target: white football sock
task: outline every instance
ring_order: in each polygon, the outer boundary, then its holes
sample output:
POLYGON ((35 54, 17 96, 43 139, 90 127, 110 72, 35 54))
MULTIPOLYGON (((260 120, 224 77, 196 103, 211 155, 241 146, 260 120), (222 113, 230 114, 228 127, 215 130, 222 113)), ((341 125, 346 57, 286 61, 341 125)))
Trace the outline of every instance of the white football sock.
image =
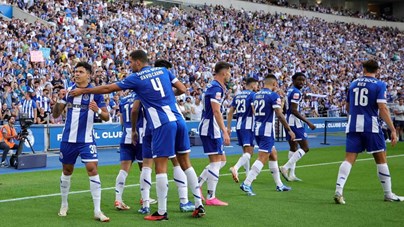
POLYGON ((184 172, 181 168, 180 166, 176 166, 173 168, 174 182, 175 182, 177 186, 180 203, 184 204, 188 203, 188 194, 187 181, 187 177, 184 172))
POLYGON ((71 175, 67 176, 62 173, 62 174, 60 178, 60 182, 61 200, 61 206, 64 207, 68 207, 68 197, 70 186, 71 179, 71 175))
MULTIPOLYGON (((295 175, 295 173, 296 163, 292 163, 290 166, 289 176, 294 177, 295 175)), ((293 156, 295 152, 289 151, 288 155, 288 159, 289 159, 293 156)))
POLYGON ((208 173, 209 165, 207 165, 202 172, 198 179, 199 186, 202 187, 202 186, 207 179, 208 177, 208 173))
POLYGON ((250 171, 249 172, 247 177, 244 182, 245 185, 250 186, 251 186, 252 182, 254 181, 261 171, 263 167, 264 166, 262 162, 258 160, 256 160, 252 166, 250 171))
POLYGON ((387 163, 383 163, 385 164, 377 164, 377 167, 378 177, 382 185, 383 190, 385 195, 390 195, 392 194, 391 183, 391 178, 389 170, 387 163))
POLYGON ((239 169, 242 166, 244 166, 244 168, 247 162, 249 163, 251 155, 248 153, 244 153, 239 159, 235 165, 234 164, 234 169, 235 169, 237 173, 239 169))
POLYGON ((126 171, 122 170, 120 170, 118 176, 117 174, 116 182, 115 193, 116 191, 116 196, 115 200, 121 202, 122 202, 122 196, 124 189, 126 179, 128 175, 128 173, 126 171))
POLYGON ((341 195, 343 195, 343 189, 351 170, 352 166, 349 162, 345 161, 343 161, 340 166, 337 179, 336 186, 336 192, 340 194, 341 195))
POLYGON ((272 174, 274 181, 276 185, 276 186, 281 187, 283 184, 280 178, 280 175, 278 165, 278 161, 269 161, 268 164, 270 170, 272 174))
POLYGON ((148 167, 143 167, 140 176, 140 186, 141 194, 143 202, 143 207, 150 207, 150 192, 152 181, 151 182, 151 177, 152 169, 148 167))
POLYGON ((196 208, 202 205, 201 194, 200 188, 198 182, 196 173, 193 167, 191 167, 184 171, 187 177, 188 184, 191 190, 194 197, 195 205, 196 208))
POLYGON ((97 175, 89 177, 90 183, 90 189, 93 200, 94 206, 94 213, 98 213, 101 212, 100 206, 101 204, 101 183, 98 173, 97 175))
POLYGON ((302 149, 298 149, 288 161, 284 166, 286 169, 290 169, 294 166, 296 166, 296 164, 305 154, 305 153, 302 149))
POLYGON ((167 204, 168 184, 168 178, 166 173, 159 173, 161 174, 156 174, 156 188, 158 203, 158 213, 161 215, 165 214, 167 211, 167 204))
POLYGON ((216 189, 219 179, 219 175, 221 164, 221 162, 214 162, 210 163, 208 171, 209 175, 207 182, 207 186, 208 192, 207 199, 211 199, 215 198, 215 193, 216 189))

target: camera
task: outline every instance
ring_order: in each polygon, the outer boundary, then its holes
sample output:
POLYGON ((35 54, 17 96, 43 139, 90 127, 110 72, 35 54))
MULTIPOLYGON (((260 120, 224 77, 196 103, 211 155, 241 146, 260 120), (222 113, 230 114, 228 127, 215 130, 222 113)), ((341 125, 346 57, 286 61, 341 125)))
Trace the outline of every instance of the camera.
POLYGON ((21 128, 21 132, 18 134, 22 137, 25 137, 29 135, 29 132, 26 130, 34 123, 34 119, 30 118, 27 117, 26 114, 21 114, 19 120, 21 128))

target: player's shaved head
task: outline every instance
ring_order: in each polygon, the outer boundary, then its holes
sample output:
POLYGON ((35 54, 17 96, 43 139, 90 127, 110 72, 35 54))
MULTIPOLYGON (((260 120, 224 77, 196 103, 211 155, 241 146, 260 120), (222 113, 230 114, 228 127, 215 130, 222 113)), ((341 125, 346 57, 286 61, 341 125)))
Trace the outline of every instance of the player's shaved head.
POLYGON ((271 84, 275 81, 277 81, 277 79, 275 75, 273 74, 267 74, 269 75, 265 76, 264 81, 265 84, 271 84))
POLYGON ((148 58, 146 52, 142 50, 135 50, 130 53, 130 57, 134 60, 136 61, 137 60, 141 61, 143 63, 148 63, 148 58))

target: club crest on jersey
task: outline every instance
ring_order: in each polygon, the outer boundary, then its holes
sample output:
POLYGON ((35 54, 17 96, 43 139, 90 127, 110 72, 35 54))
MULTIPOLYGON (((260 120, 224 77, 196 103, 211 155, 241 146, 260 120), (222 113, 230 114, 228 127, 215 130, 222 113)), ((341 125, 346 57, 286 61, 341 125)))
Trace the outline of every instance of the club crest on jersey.
POLYGON ((293 96, 293 99, 299 99, 300 95, 299 93, 295 93, 293 96))
POLYGON ((216 92, 215 98, 217 99, 221 99, 222 93, 220 92, 216 92))
POLYGON ((83 100, 86 101, 88 101, 90 97, 89 96, 88 94, 84 94, 83 96, 83 100))

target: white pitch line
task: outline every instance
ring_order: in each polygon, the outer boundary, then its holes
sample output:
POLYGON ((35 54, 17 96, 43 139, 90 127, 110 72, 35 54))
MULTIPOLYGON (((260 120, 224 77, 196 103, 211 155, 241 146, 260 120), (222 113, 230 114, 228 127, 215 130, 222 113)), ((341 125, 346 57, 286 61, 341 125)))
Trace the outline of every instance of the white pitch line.
MULTIPOLYGON (((41 198, 46 198, 51 197, 60 196, 60 193, 55 193, 51 194, 41 195, 36 196, 32 196, 16 198, 3 200, 0 200, 0 203, 12 202, 17 201, 27 200, 41 198)), ((328 165, 339 164, 343 161, 339 161, 335 162, 329 162, 325 163, 311 164, 298 166, 295 168, 303 168, 312 167, 323 166, 328 165)), ((88 193, 91 190, 82 190, 80 191, 75 191, 69 192, 69 195, 74 194, 88 193)), ((399 154, 401 155, 395 155, 389 156, 386 158, 394 158, 403 157, 404 155, 404 154, 399 154)), ((362 159, 358 159, 357 162, 364 161, 375 160, 372 158, 366 158, 362 159)), ((106 188, 102 188, 101 190, 113 190, 116 188, 114 187, 110 187, 106 188)), ((140 185, 138 184, 134 184, 130 185, 126 185, 125 187, 135 187, 140 185)), ((231 173, 228 173, 224 174, 219 175, 221 176, 227 176, 231 175, 231 173)), ((266 172, 270 170, 266 169, 261 172, 266 172)), ((174 182, 173 180, 169 180, 168 182, 174 182)), ((239 173, 244 175, 244 172, 239 173)), ((155 184, 155 182, 152 183, 155 184)))

